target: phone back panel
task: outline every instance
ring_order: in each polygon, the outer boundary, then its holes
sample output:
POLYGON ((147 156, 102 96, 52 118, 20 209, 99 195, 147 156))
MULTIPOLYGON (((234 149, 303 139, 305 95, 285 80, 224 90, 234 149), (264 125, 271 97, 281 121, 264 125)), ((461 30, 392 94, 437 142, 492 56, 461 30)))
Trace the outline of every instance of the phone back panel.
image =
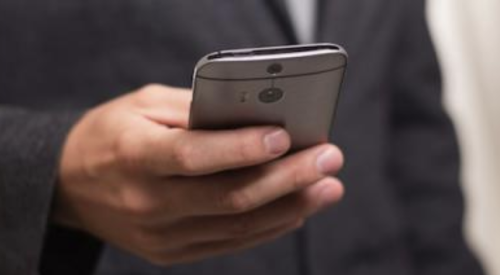
POLYGON ((198 67, 195 73, 193 102, 191 108, 190 129, 219 130, 253 126, 274 125, 284 127, 292 137, 292 150, 297 150, 323 143, 328 142, 329 136, 333 122, 346 64, 346 55, 342 50, 315 54, 311 53, 304 56, 296 56, 284 55, 253 59, 248 57, 243 60, 237 57, 222 61, 202 61, 203 65, 198 67), (275 73, 271 70, 277 63, 281 73, 275 73))

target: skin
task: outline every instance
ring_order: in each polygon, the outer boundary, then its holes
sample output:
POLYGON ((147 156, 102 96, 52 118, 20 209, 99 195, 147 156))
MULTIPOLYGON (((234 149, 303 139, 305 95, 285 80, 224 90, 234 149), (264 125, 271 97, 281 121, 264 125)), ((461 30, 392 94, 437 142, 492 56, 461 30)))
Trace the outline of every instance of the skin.
POLYGON ((276 127, 259 127, 225 131, 187 131, 191 93, 185 90, 156 85, 151 85, 90 110, 72 129, 64 146, 61 160, 54 213, 54 222, 85 231, 105 241, 158 265, 166 266, 194 261, 247 249, 270 241, 300 227, 308 217, 338 201, 343 195, 343 188, 339 180, 333 177, 344 163, 341 151, 332 144, 324 144, 296 153, 287 155, 290 145, 290 137, 284 130, 276 127))

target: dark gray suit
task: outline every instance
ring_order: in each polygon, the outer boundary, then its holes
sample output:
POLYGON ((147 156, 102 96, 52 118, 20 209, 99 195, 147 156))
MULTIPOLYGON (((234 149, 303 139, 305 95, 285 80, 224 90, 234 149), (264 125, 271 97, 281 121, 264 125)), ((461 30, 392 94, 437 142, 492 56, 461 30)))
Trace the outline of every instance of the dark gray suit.
MULTIPOLYGON (((340 205, 312 219, 304 230, 259 248, 239 254, 166 269, 155 267, 121 251, 105 246, 99 259, 97 274, 236 274, 240 275, 293 274, 329 275, 333 274, 462 275, 483 274, 464 242, 462 231, 463 200, 458 183, 458 153, 453 128, 441 105, 441 86, 439 70, 424 20, 423 0, 325 0, 321 2, 318 40, 343 44, 350 54, 350 64, 332 140, 346 151, 347 163, 341 176, 346 185, 347 197, 340 205)), ((35 274, 43 246, 43 274, 84 274, 90 265, 80 263, 95 260, 89 252, 101 250, 98 243, 82 235, 47 226, 47 219, 60 148, 68 129, 78 117, 79 112, 118 95, 151 82, 190 87, 192 69, 197 59, 208 52, 221 49, 295 43, 295 39, 279 0, 127 0, 113 1, 91 0, 0 0, 0 274, 35 274)))

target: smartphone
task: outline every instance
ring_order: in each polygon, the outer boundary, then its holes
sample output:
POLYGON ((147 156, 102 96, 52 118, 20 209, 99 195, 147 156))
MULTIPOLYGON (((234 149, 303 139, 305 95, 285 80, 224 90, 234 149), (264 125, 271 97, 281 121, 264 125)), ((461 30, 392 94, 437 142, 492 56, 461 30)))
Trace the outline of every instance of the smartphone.
POLYGON ((319 144, 328 142, 335 115, 341 87, 347 64, 347 53, 342 47, 332 44, 311 44, 305 45, 229 50, 216 52, 206 56, 199 61, 195 69, 193 84, 193 100, 191 106, 189 128, 197 130, 223 130, 252 126, 276 125, 285 128, 292 137, 292 150, 299 150, 319 144))

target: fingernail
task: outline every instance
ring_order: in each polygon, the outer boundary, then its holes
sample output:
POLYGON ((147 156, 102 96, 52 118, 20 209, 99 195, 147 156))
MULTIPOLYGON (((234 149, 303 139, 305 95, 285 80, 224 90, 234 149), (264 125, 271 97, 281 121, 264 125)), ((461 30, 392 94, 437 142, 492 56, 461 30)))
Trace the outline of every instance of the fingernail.
POLYGON ((271 132, 264 137, 264 143, 266 147, 266 150, 271 154, 275 154, 275 155, 284 153, 285 152, 289 149, 290 143, 287 133, 283 130, 282 129, 278 129, 271 132))
POLYGON ((339 168, 338 162, 339 163, 338 159, 338 155, 335 150, 330 148, 325 151, 318 156, 317 161, 317 168, 320 173, 326 174, 330 174, 335 173, 339 168))

